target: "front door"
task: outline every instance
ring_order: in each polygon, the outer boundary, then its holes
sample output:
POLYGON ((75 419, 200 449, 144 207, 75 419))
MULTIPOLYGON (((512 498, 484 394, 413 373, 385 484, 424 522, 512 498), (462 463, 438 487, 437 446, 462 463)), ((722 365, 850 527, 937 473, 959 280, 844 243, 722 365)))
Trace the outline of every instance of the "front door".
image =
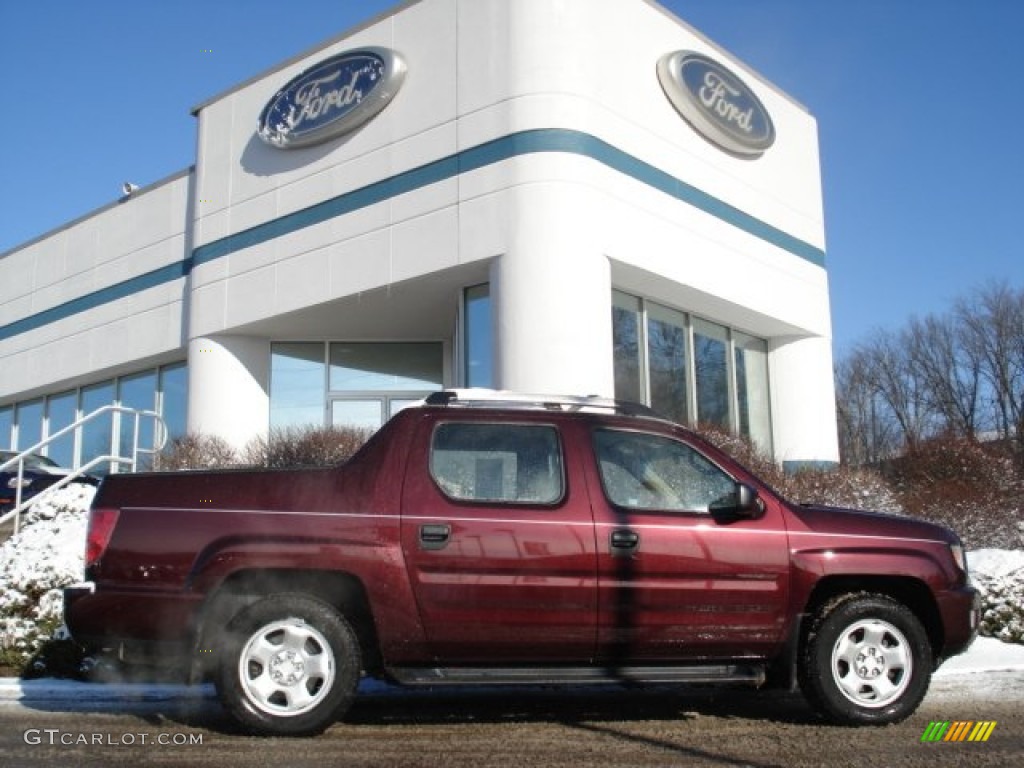
POLYGON ((429 467, 417 468, 412 458, 403 493, 402 544, 424 628, 438 663, 589 662, 596 647, 596 544, 590 506, 582 483, 570 484, 569 476, 579 477, 579 460, 567 464, 561 436, 555 427, 544 423, 456 421, 422 424, 411 451, 411 457, 429 456, 429 467))
POLYGON ((622 429, 598 428, 592 434, 593 453, 586 474, 594 505, 599 562, 599 654, 605 662, 662 661, 760 657, 775 652, 786 628, 789 561, 786 533, 781 513, 773 500, 766 500, 764 514, 756 519, 724 518, 713 513, 717 501, 735 494, 736 480, 686 441, 669 436, 622 429))

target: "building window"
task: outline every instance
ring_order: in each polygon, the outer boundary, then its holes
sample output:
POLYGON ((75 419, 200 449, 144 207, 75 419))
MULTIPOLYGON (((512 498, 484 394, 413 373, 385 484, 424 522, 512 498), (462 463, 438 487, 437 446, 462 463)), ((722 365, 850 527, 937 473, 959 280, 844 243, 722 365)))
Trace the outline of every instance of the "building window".
MULTIPOLYGON (((77 418, 77 409, 78 395, 77 391, 74 390, 47 397, 47 435, 51 436, 74 423, 77 418)), ((71 467, 75 465, 75 455, 76 451, 74 430, 48 443, 46 447, 45 454, 63 467, 71 467)))
MULTIPOLYGON (((85 465, 101 456, 112 454, 113 443, 113 413, 107 412, 92 419, 82 426, 81 465, 85 465)), ((82 389, 81 398, 81 407, 83 416, 91 413, 102 406, 110 405, 114 402, 115 390, 113 381, 106 381, 82 389)), ((110 462, 101 462, 91 468, 91 472, 104 474, 110 472, 110 462)))
MULTIPOLYGON (((118 401, 121 406, 139 410, 152 411, 156 409, 157 393, 157 371, 151 370, 140 374, 119 379, 118 386, 119 394, 118 401)), ((120 414, 119 456, 132 457, 134 449, 135 427, 135 417, 129 414, 120 414)), ((153 418, 140 417, 138 423, 138 448, 145 450, 154 446, 155 434, 153 418)), ((144 466, 149 467, 148 454, 140 454, 139 458, 144 466)))
POLYGON ((641 333, 642 319, 640 299, 616 292, 613 296, 613 335, 615 391, 617 398, 639 402, 644 402, 648 400, 642 378, 644 344, 641 333))
POLYGON ((159 410, 168 430, 168 440, 182 436, 187 432, 187 391, 188 387, 186 363, 179 363, 162 367, 159 372, 160 380, 159 410))
POLYGON ((14 421, 14 408, 11 406, 0 408, 0 450, 6 450, 13 447, 12 436, 14 421))
POLYGON ((16 435, 15 448, 20 451, 29 449, 42 440, 43 401, 42 399, 18 404, 16 412, 16 435))
POLYGON ((323 342, 300 343, 276 343, 271 346, 270 427, 277 428, 312 424, 323 425, 324 413, 326 398, 325 347, 323 342))
POLYGON ((767 347, 765 341, 635 296, 614 291, 612 305, 615 393, 617 398, 645 403, 665 417, 682 424, 713 424, 746 436, 767 452, 771 452, 771 431, 767 347))
POLYGON ((739 428, 740 433, 749 436, 758 446, 771 446, 771 426, 768 375, 768 364, 767 345, 764 340, 748 336, 738 332, 733 332, 739 428))
POLYGON ((443 345, 438 342, 408 342, 386 343, 354 342, 283 342, 271 344, 270 424, 272 428, 312 425, 345 426, 375 430, 397 412, 443 386, 443 345))
POLYGON ((417 391, 433 391, 441 388, 443 361, 442 345, 437 343, 331 343, 330 350, 329 390, 334 391, 356 392, 417 391))
POLYGON ((464 349, 464 381, 466 387, 493 387, 493 351, 492 314, 489 284, 482 284, 465 289, 464 294, 464 349))
POLYGON ((651 407, 677 423, 688 423, 688 406, 687 383, 689 378, 687 373, 688 365, 686 317, 683 313, 653 304, 647 308, 647 340, 650 399, 651 407))
POLYGON ((730 411, 731 398, 728 361, 728 329, 699 319, 694 319, 693 324, 694 346, 694 366, 697 408, 696 421, 700 424, 713 424, 727 429, 731 428, 730 411))

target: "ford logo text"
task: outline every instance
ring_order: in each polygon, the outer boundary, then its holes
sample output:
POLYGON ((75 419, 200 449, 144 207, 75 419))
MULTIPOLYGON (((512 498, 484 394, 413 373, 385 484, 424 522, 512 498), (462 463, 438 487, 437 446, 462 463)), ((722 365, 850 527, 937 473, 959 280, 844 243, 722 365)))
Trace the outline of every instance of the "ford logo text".
POLYGON ((350 132, 364 124, 385 108, 401 86, 406 70, 404 62, 398 54, 387 49, 371 47, 335 55, 306 70, 291 80, 273 96, 260 113, 258 123, 258 135, 264 142, 276 148, 292 148, 310 146, 350 132))
POLYGON ((689 51, 679 51, 662 56, 657 65, 658 76, 663 89, 676 110, 704 137, 728 152, 747 157, 758 157, 774 143, 775 129, 767 110, 750 88, 731 71, 707 56, 689 51))

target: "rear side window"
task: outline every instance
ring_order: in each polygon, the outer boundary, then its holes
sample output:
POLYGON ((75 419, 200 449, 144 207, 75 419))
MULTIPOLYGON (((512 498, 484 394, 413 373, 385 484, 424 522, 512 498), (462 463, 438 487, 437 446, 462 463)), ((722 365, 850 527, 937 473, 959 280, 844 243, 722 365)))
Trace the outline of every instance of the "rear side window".
POLYGON ((436 428, 431 446, 430 467, 432 477, 444 494, 450 498, 462 501, 532 504, 552 504, 561 500, 564 490, 563 462, 558 434, 554 427, 541 425, 463 423, 443 423, 436 428))
POLYGON ((602 429, 595 432, 595 448, 606 497, 615 505, 626 508, 669 511, 709 512, 718 504, 729 503, 735 495, 735 480, 700 453, 687 444, 658 435, 602 429))

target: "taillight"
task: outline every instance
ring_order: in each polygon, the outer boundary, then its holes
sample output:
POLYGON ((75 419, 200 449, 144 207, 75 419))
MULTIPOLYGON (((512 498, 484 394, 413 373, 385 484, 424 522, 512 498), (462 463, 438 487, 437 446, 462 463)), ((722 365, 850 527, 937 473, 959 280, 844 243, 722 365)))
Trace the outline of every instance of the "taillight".
POLYGON ((96 564, 103 554, 108 545, 119 516, 119 510, 113 509, 91 509, 87 531, 85 561, 85 567, 88 568, 96 564))

